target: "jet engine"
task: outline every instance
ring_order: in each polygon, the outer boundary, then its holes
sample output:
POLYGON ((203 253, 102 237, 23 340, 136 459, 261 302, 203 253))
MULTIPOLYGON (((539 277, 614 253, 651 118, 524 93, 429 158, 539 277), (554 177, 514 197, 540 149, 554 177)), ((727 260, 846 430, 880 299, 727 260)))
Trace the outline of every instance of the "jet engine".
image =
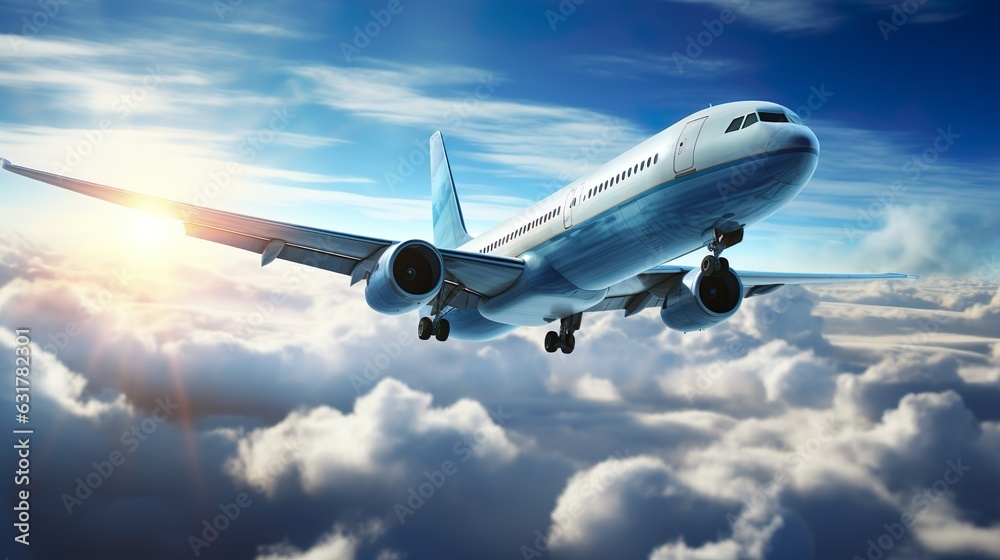
POLYGON ((411 240, 391 246, 382 254, 368 278, 365 290, 366 301, 371 308, 381 313, 393 315, 413 311, 427 304, 437 295, 443 284, 444 274, 444 263, 440 252, 431 244, 418 240, 411 240))
POLYGON ((681 281, 676 283, 668 292, 660 314, 664 324, 672 329, 684 332, 698 331, 716 326, 728 320, 738 309, 743 299, 743 285, 738 275, 726 266, 709 276, 697 269, 687 272, 681 281))

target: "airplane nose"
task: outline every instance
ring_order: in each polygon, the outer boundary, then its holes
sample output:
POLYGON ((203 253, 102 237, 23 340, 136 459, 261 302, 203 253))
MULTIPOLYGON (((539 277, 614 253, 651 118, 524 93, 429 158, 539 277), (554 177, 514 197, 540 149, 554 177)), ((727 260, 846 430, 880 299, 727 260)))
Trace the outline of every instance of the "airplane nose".
POLYGON ((807 126, 790 124, 779 128, 772 136, 767 147, 766 167, 771 176, 776 180, 784 184, 795 185, 803 184, 810 179, 818 163, 819 145, 817 138, 807 126))

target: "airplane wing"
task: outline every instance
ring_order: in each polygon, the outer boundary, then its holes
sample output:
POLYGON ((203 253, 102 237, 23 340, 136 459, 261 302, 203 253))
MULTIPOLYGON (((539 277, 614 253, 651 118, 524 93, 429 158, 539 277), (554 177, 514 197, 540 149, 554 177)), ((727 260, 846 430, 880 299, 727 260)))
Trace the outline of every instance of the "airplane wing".
MULTIPOLYGON (((365 279, 385 249, 395 241, 353 235, 236 214, 127 191, 15 165, 0 157, 3 169, 22 176, 113 203, 182 221, 187 235, 261 254, 261 266, 267 265, 277 258, 351 276, 353 284, 365 279)), ((524 265, 522 259, 443 249, 441 253, 445 264, 450 305, 461 308, 477 304, 480 297, 496 295, 510 286, 522 273, 524 265)))
MULTIPOLYGON (((660 265, 611 287, 605 299, 587 311, 601 311, 624 310, 626 318, 646 308, 662 306, 667 293, 674 283, 679 281, 692 267, 668 265, 660 265)), ((786 285, 807 284, 856 283, 876 280, 917 278, 917 276, 897 273, 867 274, 792 273, 774 272, 755 272, 734 270, 744 284, 744 297, 752 297, 770 293, 786 285)))

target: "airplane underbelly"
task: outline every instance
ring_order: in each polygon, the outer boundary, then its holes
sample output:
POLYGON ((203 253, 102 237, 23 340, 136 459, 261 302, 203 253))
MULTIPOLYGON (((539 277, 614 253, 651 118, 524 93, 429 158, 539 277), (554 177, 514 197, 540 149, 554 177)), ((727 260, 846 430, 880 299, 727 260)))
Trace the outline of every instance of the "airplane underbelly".
POLYGON ((478 310, 486 318, 493 321, 524 326, 542 326, 553 320, 587 310, 603 300, 608 291, 606 287, 595 290, 585 289, 569 281, 561 274, 541 255, 533 251, 519 255, 525 262, 525 269, 515 284, 501 294, 479 303, 478 310))
POLYGON ((450 337, 461 340, 478 341, 490 340, 506 334, 516 329, 517 325, 496 322, 486 318, 476 309, 471 308, 464 310, 452 310, 444 317, 449 321, 450 331, 450 337))

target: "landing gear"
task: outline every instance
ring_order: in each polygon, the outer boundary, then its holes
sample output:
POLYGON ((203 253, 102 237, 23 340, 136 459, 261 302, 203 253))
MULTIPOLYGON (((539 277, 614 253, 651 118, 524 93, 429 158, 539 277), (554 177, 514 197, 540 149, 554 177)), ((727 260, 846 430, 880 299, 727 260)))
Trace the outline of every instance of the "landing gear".
POLYGON ((428 340, 433 336, 439 341, 444 341, 448 339, 450 332, 450 324, 446 319, 440 318, 435 320, 429 317, 422 317, 418 323, 417 333, 420 340, 428 340))
POLYGON ((726 273, 729 269, 729 261, 723 257, 717 257, 714 255, 708 255, 702 260, 701 269, 705 276, 711 276, 717 272, 726 273))
POLYGON ((561 319, 559 332, 551 331, 546 334, 544 341, 544 347, 547 352, 553 353, 560 349, 564 354, 571 354, 575 348, 575 337, 574 332, 580 328, 582 320, 582 313, 577 313, 568 317, 561 319))
POLYGON ((433 332, 433 321, 428 317, 422 317, 418 323, 418 328, 417 330, 419 340, 428 340, 432 336, 433 332))
POLYGON ((714 231, 713 241, 709 243, 708 248, 712 253, 704 258, 701 263, 701 271, 706 276, 711 276, 718 272, 727 273, 729 269, 729 263, 727 259, 721 257, 723 250, 739 243, 743 240, 744 232, 743 228, 727 233, 716 228, 714 231))
POLYGON ((435 338, 439 341, 446 341, 450 333, 450 323, 445 319, 439 319, 438 322, 435 334, 435 338))

